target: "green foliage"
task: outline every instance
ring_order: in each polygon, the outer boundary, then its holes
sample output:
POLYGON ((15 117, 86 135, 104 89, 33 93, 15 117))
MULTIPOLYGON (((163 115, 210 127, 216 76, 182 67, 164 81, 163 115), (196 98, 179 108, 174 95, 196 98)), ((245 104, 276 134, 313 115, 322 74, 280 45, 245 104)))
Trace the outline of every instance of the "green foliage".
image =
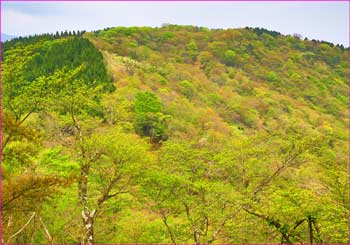
POLYGON ((190 58, 194 61, 196 58, 198 54, 198 48, 196 43, 195 40, 191 40, 189 44, 187 46, 190 58))
POLYGON ((79 168, 79 166, 77 162, 71 160, 71 156, 62 154, 62 147, 59 146, 59 147, 48 149, 43 150, 38 158, 38 162, 39 168, 42 168, 49 173, 64 176, 66 177, 73 174, 76 174, 79 168))
POLYGON ((269 71, 266 75, 266 79, 271 82, 275 82, 278 81, 278 80, 277 76, 275 72, 270 71, 270 73, 269 71))
POLYGON ((232 50, 227 50, 224 54, 224 61, 226 65, 230 66, 234 66, 236 61, 236 56, 237 54, 232 50))
POLYGON ((165 32, 164 34, 163 32, 162 39, 164 41, 174 38, 174 36, 175 36, 173 32, 165 32))
POLYGON ((150 113, 154 113, 161 112, 162 108, 162 103, 158 97, 153 93, 149 92, 140 92, 136 94, 135 101, 135 112, 138 114, 150 113))
POLYGON ((151 142, 156 143, 163 140, 167 140, 166 130, 169 117, 161 112, 162 108, 162 103, 158 97, 154 94, 150 92, 140 92, 136 94, 135 107, 135 128, 136 132, 143 136, 150 136, 151 142))
POLYGON ((37 77, 44 75, 51 74, 56 70, 65 67, 69 69, 73 69, 83 64, 90 68, 85 71, 86 72, 80 74, 80 79, 90 86, 95 86, 100 84, 110 90, 114 87, 109 82, 105 66, 101 54, 93 45, 93 44, 86 39, 80 38, 73 38, 62 41, 49 43, 43 49, 39 49, 33 59, 26 66, 25 74, 27 80, 31 81, 37 77))
POLYGON ((193 85, 190 81, 186 80, 184 80, 180 82, 181 89, 183 94, 189 99, 193 99, 191 98, 193 97, 195 93, 195 89, 193 85))
POLYGON ((223 57, 227 47, 227 44, 224 42, 214 41, 216 42, 209 43, 208 45, 210 49, 214 55, 221 58, 223 57))
POLYGON ((87 237, 86 214, 93 219, 94 243, 240 244, 257 243, 347 243, 347 229, 349 213, 349 200, 347 195, 348 123, 347 49, 325 42, 302 40, 297 36, 285 36, 277 32, 259 28, 227 29, 210 29, 192 26, 165 25, 161 28, 139 27, 116 27, 89 33, 67 33, 21 38, 4 44, 2 69, 3 101, 3 160, 3 238, 5 243, 86 243, 87 237), (49 232, 51 239, 44 230, 39 217, 49 232))

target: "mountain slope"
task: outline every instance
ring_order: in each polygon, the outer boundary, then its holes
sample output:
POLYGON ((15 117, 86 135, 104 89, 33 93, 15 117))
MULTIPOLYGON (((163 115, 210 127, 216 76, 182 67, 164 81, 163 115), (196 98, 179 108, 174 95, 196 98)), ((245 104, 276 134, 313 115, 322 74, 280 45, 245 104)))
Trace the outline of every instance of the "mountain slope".
POLYGON ((50 237, 56 243, 280 243, 346 243, 349 212, 347 190, 348 120, 347 49, 329 43, 305 40, 258 28, 215 30, 199 27, 170 25, 160 28, 138 27, 122 27, 110 28, 92 33, 47 35, 15 40, 5 43, 3 68, 4 126, 3 162, 4 176, 4 221, 16 216, 16 223, 5 226, 4 237, 12 242, 27 243, 30 236, 35 243, 51 243, 50 237), (49 237, 38 227, 31 228, 14 237, 10 237, 29 220, 34 210, 44 220, 50 233, 49 237), (13 200, 14 193, 24 193, 13 200))

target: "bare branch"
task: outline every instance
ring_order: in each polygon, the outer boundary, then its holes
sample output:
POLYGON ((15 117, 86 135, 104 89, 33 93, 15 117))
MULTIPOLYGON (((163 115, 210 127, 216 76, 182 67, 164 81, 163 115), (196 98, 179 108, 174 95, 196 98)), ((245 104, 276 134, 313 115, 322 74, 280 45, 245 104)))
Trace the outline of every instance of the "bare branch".
POLYGON ((48 239, 51 244, 53 244, 53 240, 47 228, 43 222, 40 216, 38 216, 40 222, 43 228, 48 239))
POLYGON ((35 216, 35 212, 33 212, 31 216, 27 222, 27 223, 24 224, 16 233, 9 237, 8 241, 7 242, 8 244, 10 240, 15 237, 23 231, 26 226, 28 226, 28 225, 34 217, 35 216))

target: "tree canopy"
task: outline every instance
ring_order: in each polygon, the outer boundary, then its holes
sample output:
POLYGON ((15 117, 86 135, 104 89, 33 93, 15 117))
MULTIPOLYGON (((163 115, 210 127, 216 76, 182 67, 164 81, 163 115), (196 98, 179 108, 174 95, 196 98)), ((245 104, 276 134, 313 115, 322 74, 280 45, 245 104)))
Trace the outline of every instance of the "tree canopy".
POLYGON ((14 39, 3 44, 2 80, 3 90, 2 201, 3 243, 31 243, 35 244, 62 243, 101 244, 123 243, 220 244, 268 243, 294 244, 349 243, 350 208, 348 192, 348 83, 348 49, 322 41, 303 40, 297 35, 291 36, 259 28, 219 29, 165 24, 161 28, 141 27, 117 27, 91 32, 62 32, 14 39))

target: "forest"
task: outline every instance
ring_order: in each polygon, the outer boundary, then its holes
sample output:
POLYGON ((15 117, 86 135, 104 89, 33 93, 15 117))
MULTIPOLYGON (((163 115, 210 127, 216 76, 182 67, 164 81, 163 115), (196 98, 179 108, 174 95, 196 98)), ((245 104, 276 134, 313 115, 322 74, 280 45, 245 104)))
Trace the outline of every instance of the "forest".
POLYGON ((350 223, 349 174, 347 169, 349 132, 348 103, 348 48, 323 41, 303 39, 300 35, 286 35, 261 28, 213 29, 202 27, 166 24, 159 28, 143 27, 117 27, 91 32, 60 32, 13 39, 2 44, 2 244, 123 244, 127 243, 160 244, 319 244, 323 243, 350 244, 350 223))

